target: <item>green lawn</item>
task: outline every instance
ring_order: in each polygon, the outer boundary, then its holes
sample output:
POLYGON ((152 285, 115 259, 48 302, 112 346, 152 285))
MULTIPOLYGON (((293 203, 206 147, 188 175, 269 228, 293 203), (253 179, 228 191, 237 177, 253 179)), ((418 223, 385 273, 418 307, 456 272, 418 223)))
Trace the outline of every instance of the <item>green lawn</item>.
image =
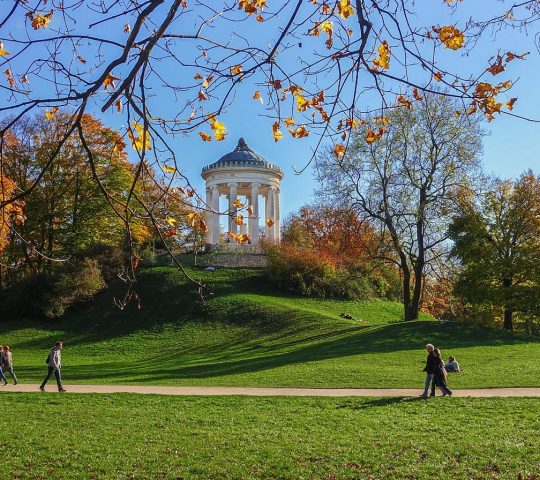
POLYGON ((401 323, 401 304, 383 301, 319 301, 288 296, 274 290, 258 271, 225 269, 212 272, 191 269, 190 273, 212 285, 214 294, 202 305, 181 273, 169 267, 141 269, 137 289, 143 300, 140 312, 132 305, 122 312, 112 305, 112 292, 105 293, 90 305, 72 311, 59 321, 47 323, 17 319, 0 322, 0 342, 10 344, 13 349, 15 368, 21 382, 39 382, 44 374, 47 351, 55 340, 62 339, 65 343, 63 372, 66 383, 124 383, 194 385, 342 387, 413 387, 421 385, 425 343, 430 342, 442 347, 444 357, 454 354, 466 372, 450 376, 450 386, 457 388, 512 386, 540 386, 540 338, 454 323, 442 325, 427 317, 415 322, 401 323), (339 317, 340 312, 346 312, 365 322, 346 320, 339 317))
POLYGON ((411 399, 195 397, 178 397, 137 395, 1 394, 4 415, 0 417, 1 438, 0 443, 0 472, 5 479, 160 479, 380 479, 449 480, 510 479, 537 480, 540 469, 540 399, 490 399, 440 398, 427 402, 411 399))

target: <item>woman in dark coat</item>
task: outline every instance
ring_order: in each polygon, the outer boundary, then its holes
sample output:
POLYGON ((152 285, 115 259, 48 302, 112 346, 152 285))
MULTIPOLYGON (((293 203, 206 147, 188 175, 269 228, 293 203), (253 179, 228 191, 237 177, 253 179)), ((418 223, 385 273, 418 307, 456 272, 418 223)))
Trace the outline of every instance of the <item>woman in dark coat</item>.
POLYGON ((435 384, 439 387, 443 394, 443 396, 447 395, 452 396, 452 391, 448 387, 446 383, 446 377, 447 373, 445 369, 445 365, 443 359, 442 359, 440 350, 436 347, 433 352, 436 358, 437 365, 435 370, 434 379, 435 384))

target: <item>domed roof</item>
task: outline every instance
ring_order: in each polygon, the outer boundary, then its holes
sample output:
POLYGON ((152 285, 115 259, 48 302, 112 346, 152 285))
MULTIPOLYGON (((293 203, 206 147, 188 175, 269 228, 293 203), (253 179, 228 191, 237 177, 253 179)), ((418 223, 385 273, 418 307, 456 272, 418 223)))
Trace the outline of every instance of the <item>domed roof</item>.
POLYGON ((237 147, 231 152, 224 155, 217 161, 203 168, 203 173, 211 169, 237 167, 251 167, 275 170, 281 172, 281 170, 276 166, 267 161, 261 156, 255 152, 248 146, 243 138, 239 138, 237 147))

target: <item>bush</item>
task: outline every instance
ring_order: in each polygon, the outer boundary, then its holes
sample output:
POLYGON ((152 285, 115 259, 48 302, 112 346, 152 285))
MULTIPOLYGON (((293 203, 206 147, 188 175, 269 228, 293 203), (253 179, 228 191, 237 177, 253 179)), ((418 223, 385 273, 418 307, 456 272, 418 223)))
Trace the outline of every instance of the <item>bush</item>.
POLYGON ((268 259, 267 271, 270 281, 274 283, 280 288, 293 293, 320 298, 364 299, 374 296, 376 292, 371 277, 358 273, 354 273, 336 266, 331 259, 320 252, 313 250, 304 249, 287 244, 276 245, 267 247, 268 259))
POLYGON ((42 319, 52 319, 62 316, 66 309, 78 303, 89 300, 106 286, 98 264, 97 260, 86 258, 73 264, 62 266, 50 272, 42 272, 34 274, 3 292, 1 302, 5 306, 6 320, 10 315, 19 317, 24 316, 42 319))

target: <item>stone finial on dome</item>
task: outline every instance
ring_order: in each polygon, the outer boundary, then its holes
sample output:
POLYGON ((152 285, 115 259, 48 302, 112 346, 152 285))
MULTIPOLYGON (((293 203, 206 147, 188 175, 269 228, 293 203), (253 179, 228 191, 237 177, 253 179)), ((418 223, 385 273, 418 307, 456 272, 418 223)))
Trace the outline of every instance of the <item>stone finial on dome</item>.
POLYGON ((243 137, 240 137, 237 147, 236 146, 235 151, 252 151, 250 147, 248 146, 243 137))

